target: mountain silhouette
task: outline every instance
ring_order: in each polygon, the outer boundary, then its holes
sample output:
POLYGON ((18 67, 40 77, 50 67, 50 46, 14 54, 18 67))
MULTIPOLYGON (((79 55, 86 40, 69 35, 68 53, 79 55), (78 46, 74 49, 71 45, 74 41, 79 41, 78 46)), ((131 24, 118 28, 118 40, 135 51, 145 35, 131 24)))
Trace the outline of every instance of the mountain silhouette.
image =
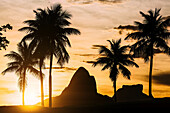
POLYGON ((123 87, 117 90, 117 98, 118 102, 125 102, 136 101, 147 100, 154 99, 150 97, 142 92, 143 90, 143 86, 142 84, 138 84, 136 85, 123 85, 123 87))
MULTIPOLYGON (((61 94, 61 95, 54 97, 53 96, 52 102, 52 106, 55 107, 77 106, 85 106, 83 107, 101 105, 108 104, 113 102, 112 98, 108 97, 109 96, 104 96, 98 93, 97 94, 96 83, 94 76, 90 76, 89 72, 83 67, 80 67, 75 73, 72 78, 68 86, 68 87, 65 88, 61 94)), ((45 102, 45 106, 46 108, 49 104, 49 99, 46 99, 45 102)), ((37 104, 40 105, 40 103, 37 104)))

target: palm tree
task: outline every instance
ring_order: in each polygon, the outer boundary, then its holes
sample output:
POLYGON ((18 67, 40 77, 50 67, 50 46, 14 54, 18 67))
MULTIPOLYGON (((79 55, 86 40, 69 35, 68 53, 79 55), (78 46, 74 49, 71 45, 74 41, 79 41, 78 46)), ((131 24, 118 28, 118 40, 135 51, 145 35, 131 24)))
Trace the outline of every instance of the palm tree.
POLYGON ((27 45, 26 42, 23 42, 18 44, 18 51, 19 53, 12 51, 8 54, 5 55, 5 57, 9 57, 7 58, 14 60, 6 65, 8 65, 7 69, 5 69, 2 73, 4 76, 7 72, 11 72, 15 71, 15 73, 19 76, 18 83, 20 90, 21 92, 22 90, 22 104, 25 105, 24 97, 25 93, 25 87, 27 83, 26 74, 26 72, 30 72, 31 73, 37 77, 39 78, 39 71, 32 66, 34 66, 38 64, 37 60, 33 59, 32 56, 33 56, 32 51, 32 47, 27 45))
POLYGON ((67 20, 72 18, 70 17, 72 16, 69 12, 65 11, 62 10, 62 6, 59 4, 57 4, 53 6, 53 7, 45 9, 36 9, 38 10, 33 12, 37 15, 36 16, 35 20, 28 20, 23 23, 29 24, 28 25, 28 27, 24 27, 18 30, 21 31, 26 31, 29 33, 22 39, 25 40, 32 40, 33 43, 37 43, 37 52, 45 58, 50 58, 50 62, 49 79, 49 107, 52 107, 52 67, 53 57, 54 55, 57 59, 57 63, 61 66, 65 65, 63 64, 69 61, 69 55, 66 49, 67 44, 70 48, 71 46, 70 42, 67 36, 73 34, 77 35, 80 34, 80 31, 74 28, 68 28, 68 27, 71 23, 67 20))
POLYGON ((101 55, 93 65, 94 66, 98 65, 99 63, 101 66, 105 66, 102 69, 102 71, 106 69, 109 69, 110 71, 110 76, 109 76, 110 78, 113 82, 114 92, 114 96, 115 102, 117 102, 116 87, 116 83, 117 77, 120 71, 123 75, 123 76, 127 78, 128 79, 130 79, 131 72, 125 67, 128 66, 132 66, 139 67, 134 61, 133 57, 129 54, 126 54, 129 47, 130 49, 130 46, 122 46, 122 47, 120 46, 121 40, 120 38, 118 41, 112 40, 113 41, 107 40, 110 44, 111 48, 109 49, 104 46, 101 46, 99 52, 100 56, 101 55))
POLYGON ((156 48, 161 50, 164 52, 168 52, 169 50, 169 48, 167 44, 167 39, 169 38, 170 34, 170 32, 168 32, 167 27, 169 25, 170 19, 166 19, 166 21, 159 13, 161 9, 159 9, 155 8, 155 11, 151 10, 148 11, 148 14, 146 14, 140 11, 140 13, 144 19, 142 23, 141 22, 137 22, 135 21, 136 26, 137 24, 138 29, 139 30, 128 35, 125 39, 125 40, 130 39, 134 39, 138 41, 136 43, 132 45, 132 47, 131 51, 135 53, 133 54, 136 56, 140 56, 141 54, 144 58, 144 61, 147 62, 150 58, 150 63, 149 80, 149 96, 152 97, 152 73, 153 63, 154 49, 156 49, 156 48))

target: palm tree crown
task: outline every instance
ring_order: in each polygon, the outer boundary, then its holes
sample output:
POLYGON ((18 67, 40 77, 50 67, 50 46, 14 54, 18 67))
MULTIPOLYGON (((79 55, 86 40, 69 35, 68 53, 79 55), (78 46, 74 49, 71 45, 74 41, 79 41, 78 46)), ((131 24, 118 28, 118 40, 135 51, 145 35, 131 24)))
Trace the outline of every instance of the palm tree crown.
POLYGON ((71 23, 67 20, 71 19, 71 15, 72 16, 69 12, 65 11, 62 10, 62 6, 59 4, 57 4, 50 8, 44 9, 37 9, 37 11, 34 10, 34 12, 36 16, 35 20, 28 20, 23 23, 29 24, 28 25, 28 27, 24 27, 18 30, 21 31, 27 31, 28 33, 23 39, 23 40, 27 40, 31 39, 33 41, 31 42, 33 45, 37 44, 35 52, 38 57, 40 60, 41 62, 45 57, 50 58, 50 62, 49 81, 49 107, 53 106, 52 105, 52 98, 51 100, 52 92, 52 74, 51 76, 52 71, 52 67, 53 55, 57 58, 57 63, 61 66, 65 65, 64 64, 64 63, 68 63, 70 57, 66 49, 66 45, 67 46, 71 47, 71 44, 68 38, 68 35, 75 34, 75 35, 80 34, 80 31, 74 28, 70 28, 68 27, 71 23))
POLYGON ((150 64, 149 81, 149 96, 152 97, 151 85, 152 79, 152 73, 153 61, 154 49, 156 49, 156 48, 166 53, 169 53, 169 48, 167 44, 167 40, 168 40, 170 36, 170 32, 167 29, 168 24, 169 26, 170 20, 170 19, 166 19, 166 21, 159 13, 161 9, 157 9, 156 7, 155 11, 151 10, 148 11, 148 14, 141 12, 140 13, 144 19, 142 23, 140 22, 135 22, 138 28, 138 31, 130 34, 125 38, 125 40, 130 39, 134 39, 138 41, 134 44, 132 46, 131 52, 133 52, 136 57, 142 56, 143 57, 145 62, 149 61, 150 58, 150 64))
MULTIPOLYGON (((164 20, 164 19, 159 13, 161 9, 157 9, 156 7, 155 11, 151 10, 148 11, 149 14, 145 14, 142 12, 139 13, 144 17, 143 23, 134 21, 138 28, 138 31, 130 34, 125 38, 125 40, 130 39, 134 39, 138 41, 136 43, 132 45, 132 50, 130 51, 133 51, 135 56, 140 56, 141 54, 144 58, 146 62, 147 61, 149 60, 149 56, 151 56, 151 53, 152 49, 157 48, 160 50, 161 50, 164 52, 168 52, 169 48, 166 42, 170 35, 170 32, 168 32, 167 27, 169 25, 170 19, 168 19, 164 20)), ((154 55, 154 50, 153 53, 154 55)))
POLYGON ((8 57, 10 59, 14 60, 14 61, 7 64, 8 65, 7 69, 5 69, 2 73, 3 75, 7 73, 7 72, 11 72, 15 71, 15 72, 19 77, 18 81, 18 85, 20 89, 23 93, 23 106, 24 104, 24 97, 25 87, 27 83, 26 75, 26 71, 30 72, 31 73, 36 77, 39 78, 39 71, 35 68, 33 66, 37 65, 38 61, 32 58, 33 57, 32 48, 32 47, 27 45, 25 41, 23 42, 18 44, 18 51, 19 53, 12 51, 10 53, 5 55, 5 57, 8 57))
POLYGON ((113 87, 114 85, 115 100, 116 102, 116 82, 118 74, 121 72, 123 76, 129 79, 130 79, 131 72, 125 67, 128 66, 132 66, 139 67, 134 61, 133 57, 129 54, 127 54, 128 47, 129 48, 131 47, 129 46, 122 46, 122 47, 120 46, 121 40, 120 38, 118 41, 111 40, 113 41, 108 40, 110 44, 111 48, 109 49, 104 46, 102 46, 101 45, 100 50, 99 52, 102 56, 97 59, 97 61, 92 65, 95 66, 99 64, 104 67, 102 69, 102 70, 109 69, 110 71, 110 76, 109 76, 112 81, 114 82, 114 83, 113 87))
POLYGON ((57 4, 50 8, 44 9, 36 9, 38 10, 33 12, 37 15, 36 16, 35 20, 27 20, 23 22, 29 25, 28 27, 24 27, 18 30, 21 31, 27 31, 28 33, 23 39, 23 40, 27 40, 31 39, 33 41, 31 42, 37 43, 38 41, 37 51, 41 56, 48 55, 50 56, 53 52, 57 59, 58 57, 58 63, 61 65, 63 65, 63 63, 68 62, 69 58, 69 54, 67 52, 65 48, 67 45, 71 47, 71 44, 67 36, 67 35, 76 34, 80 34, 79 30, 78 30, 74 28, 68 28, 68 27, 71 23, 67 20, 72 18, 70 17, 72 16, 69 12, 65 11, 62 10, 62 6, 59 4, 57 4))

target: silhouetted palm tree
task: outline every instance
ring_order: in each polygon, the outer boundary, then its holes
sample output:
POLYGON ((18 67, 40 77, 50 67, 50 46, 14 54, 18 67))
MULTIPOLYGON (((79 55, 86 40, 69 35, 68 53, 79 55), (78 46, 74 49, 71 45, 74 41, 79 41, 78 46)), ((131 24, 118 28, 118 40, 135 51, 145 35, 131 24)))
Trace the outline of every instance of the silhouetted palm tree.
POLYGON ((116 83, 117 77, 120 71, 123 75, 123 76, 129 79, 130 79, 131 72, 125 67, 128 66, 132 66, 139 67, 134 61, 133 57, 129 54, 127 54, 128 47, 129 48, 131 47, 129 46, 122 46, 122 47, 120 46, 121 40, 120 38, 118 41, 111 40, 113 41, 108 40, 110 43, 111 48, 109 49, 104 46, 101 46, 100 49, 99 54, 101 54, 101 58, 100 56, 95 63, 92 65, 95 66, 99 64, 102 66, 105 66, 102 69, 102 71, 106 69, 109 69, 110 71, 110 76, 109 76, 110 78, 113 82, 114 92, 114 96, 115 102, 117 101, 116 90, 116 83))
POLYGON ((130 34, 124 39, 126 40, 131 38, 132 39, 138 40, 137 41, 136 43, 132 45, 132 50, 130 51, 133 51, 135 56, 140 56, 141 54, 144 58, 144 61, 147 62, 150 58, 150 63, 149 80, 149 96, 152 97, 152 75, 153 61, 154 49, 157 48, 165 52, 168 52, 169 50, 169 48, 167 44, 167 39, 169 38, 170 34, 170 32, 168 32, 167 27, 168 26, 170 21, 169 19, 165 20, 159 13, 161 9, 159 9, 155 8, 155 11, 151 10, 148 11, 148 14, 143 14, 145 13, 141 12, 140 13, 144 19, 142 23, 141 22, 137 22, 135 21, 136 26, 137 24, 138 30, 138 31, 130 34))
POLYGON ((27 71, 33 74, 34 76, 39 78, 39 71, 33 67, 33 66, 37 65, 38 61, 32 58, 32 47, 29 46, 25 43, 27 42, 23 42, 18 44, 18 51, 19 53, 12 51, 8 54, 5 55, 5 57, 9 57, 7 58, 14 60, 6 65, 8 65, 7 69, 5 69, 2 73, 3 75, 7 73, 5 72, 11 72, 15 71, 15 72, 19 77, 18 82, 19 88, 20 86, 20 91, 22 91, 22 103, 24 106, 25 102, 24 99, 25 91, 25 87, 27 83, 26 78, 26 73, 27 71))
POLYGON ((39 54, 45 57, 50 58, 50 62, 49 79, 49 107, 52 107, 52 68, 53 54, 57 59, 58 60, 57 63, 61 66, 63 66, 65 62, 68 62, 69 60, 69 55, 66 49, 67 44, 70 48, 71 46, 70 42, 67 36, 73 34, 78 35, 76 34, 80 34, 80 31, 76 29, 72 28, 68 28, 68 27, 71 23, 68 20, 69 18, 70 20, 72 15, 66 11, 64 11, 62 10, 62 6, 59 4, 57 4, 50 8, 44 9, 37 9, 37 11, 34 11, 36 15, 36 19, 34 20, 28 20, 24 22, 30 26, 28 27, 24 27, 18 30, 22 31, 26 31, 29 33, 22 39, 24 40, 31 39, 33 43, 37 43, 37 52, 39 52, 39 54))

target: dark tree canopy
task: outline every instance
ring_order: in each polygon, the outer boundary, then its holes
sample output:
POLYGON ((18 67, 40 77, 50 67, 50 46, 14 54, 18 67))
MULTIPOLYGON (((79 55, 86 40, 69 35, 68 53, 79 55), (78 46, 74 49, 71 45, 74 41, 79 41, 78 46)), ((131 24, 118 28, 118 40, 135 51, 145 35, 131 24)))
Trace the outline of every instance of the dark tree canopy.
POLYGON ((12 26, 9 24, 7 24, 0 27, 0 50, 2 50, 2 48, 6 50, 7 45, 8 47, 9 41, 5 38, 7 37, 4 37, 2 32, 6 32, 7 29, 12 30, 12 26))

